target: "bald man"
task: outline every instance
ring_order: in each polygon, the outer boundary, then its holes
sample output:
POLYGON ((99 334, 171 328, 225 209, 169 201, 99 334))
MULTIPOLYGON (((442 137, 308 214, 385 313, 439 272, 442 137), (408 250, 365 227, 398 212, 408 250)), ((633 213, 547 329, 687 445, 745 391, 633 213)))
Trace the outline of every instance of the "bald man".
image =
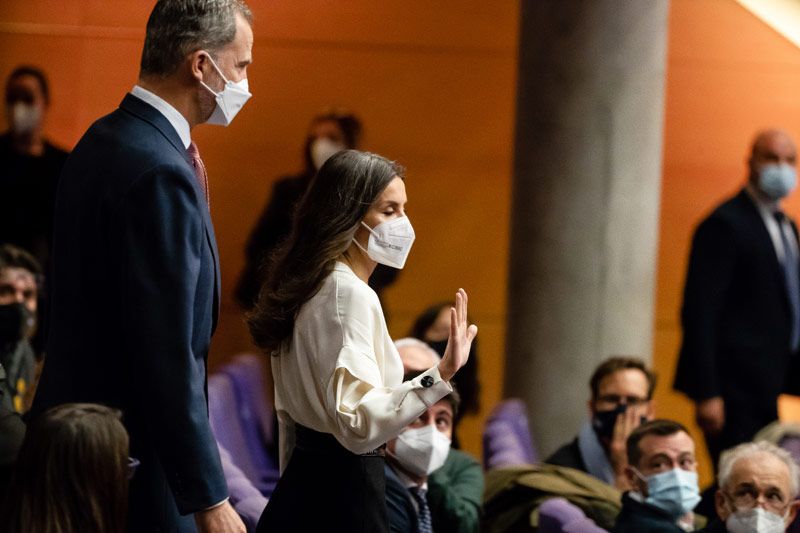
POLYGON ((800 374, 789 370, 800 344, 800 284, 798 280, 798 242, 796 225, 784 214, 782 202, 796 186, 796 145, 785 131, 773 129, 757 133, 753 141, 747 163, 748 181, 739 193, 716 208, 698 227, 694 236, 686 280, 682 313, 683 341, 674 386, 695 401, 697 422, 704 432, 710 452, 716 465, 720 451, 751 439, 757 431, 777 418, 777 398, 780 393, 800 390, 800 374))

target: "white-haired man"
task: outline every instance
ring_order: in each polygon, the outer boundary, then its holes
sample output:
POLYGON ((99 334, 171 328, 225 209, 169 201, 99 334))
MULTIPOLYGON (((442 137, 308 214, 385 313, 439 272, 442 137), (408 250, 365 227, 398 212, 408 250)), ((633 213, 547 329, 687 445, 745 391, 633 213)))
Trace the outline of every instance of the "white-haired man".
POLYGON ((721 520, 713 523, 703 531, 710 533, 727 532, 731 533, 748 532, 784 532, 795 518, 797 507, 798 484, 800 480, 800 469, 788 452, 766 441, 760 441, 741 444, 723 453, 719 462, 718 475, 719 489, 716 494, 716 510, 721 520))

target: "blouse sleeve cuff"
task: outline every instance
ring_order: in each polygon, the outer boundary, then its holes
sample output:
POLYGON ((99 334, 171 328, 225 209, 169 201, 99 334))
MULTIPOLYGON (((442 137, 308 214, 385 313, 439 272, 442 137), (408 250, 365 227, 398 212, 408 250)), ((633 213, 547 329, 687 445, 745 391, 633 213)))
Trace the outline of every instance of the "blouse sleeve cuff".
POLYGON ((442 379, 437 365, 411 380, 412 388, 427 407, 431 406, 453 391, 453 387, 446 381, 442 379))

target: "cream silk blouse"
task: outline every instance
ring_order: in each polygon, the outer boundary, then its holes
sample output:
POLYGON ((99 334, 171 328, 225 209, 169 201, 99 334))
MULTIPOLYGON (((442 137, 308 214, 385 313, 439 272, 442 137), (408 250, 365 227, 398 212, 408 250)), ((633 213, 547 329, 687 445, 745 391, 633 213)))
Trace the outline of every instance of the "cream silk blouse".
POLYGON ((434 367, 412 380, 403 383, 403 366, 397 350, 389 335, 377 295, 343 263, 338 262, 317 293, 303 305, 296 319, 290 343, 285 343, 279 355, 271 357, 275 389, 275 403, 280 426, 281 471, 285 468, 294 446, 294 423, 299 424, 319 432, 330 433, 347 449, 357 454, 370 452, 398 435, 402 429, 432 405, 452 391, 452 387, 440 377, 438 367, 434 367))

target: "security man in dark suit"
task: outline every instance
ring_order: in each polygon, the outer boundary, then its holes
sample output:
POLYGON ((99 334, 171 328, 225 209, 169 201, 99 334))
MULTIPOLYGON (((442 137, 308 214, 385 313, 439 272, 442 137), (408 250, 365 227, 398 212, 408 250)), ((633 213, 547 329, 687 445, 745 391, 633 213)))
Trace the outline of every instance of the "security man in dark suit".
POLYGON ((800 343, 800 283, 798 279, 798 243, 796 226, 782 211, 781 202, 796 186, 796 147, 791 137, 784 131, 773 129, 756 134, 748 162, 749 175, 747 184, 738 194, 718 207, 698 226, 693 240, 686 281, 682 314, 683 340, 674 386, 695 401, 697 421, 704 433, 714 464, 718 462, 720 451, 751 439, 757 431, 777 418, 777 397, 783 392, 797 392, 800 387, 800 374, 790 371, 800 343))
POLYGON ((52 315, 46 361, 32 411, 34 417, 54 405, 70 402, 95 402, 121 409, 130 439, 130 454, 141 463, 130 485, 129 531, 245 531, 244 526, 229 503, 217 446, 209 426, 206 399, 206 359, 218 312, 220 276, 216 243, 210 217, 207 178, 195 144, 191 141, 190 130, 202 122, 227 125, 249 97, 246 68, 250 62, 253 37, 250 11, 241 0, 159 0, 148 21, 139 81, 117 110, 94 123, 71 153, 61 177, 56 206, 52 315))

